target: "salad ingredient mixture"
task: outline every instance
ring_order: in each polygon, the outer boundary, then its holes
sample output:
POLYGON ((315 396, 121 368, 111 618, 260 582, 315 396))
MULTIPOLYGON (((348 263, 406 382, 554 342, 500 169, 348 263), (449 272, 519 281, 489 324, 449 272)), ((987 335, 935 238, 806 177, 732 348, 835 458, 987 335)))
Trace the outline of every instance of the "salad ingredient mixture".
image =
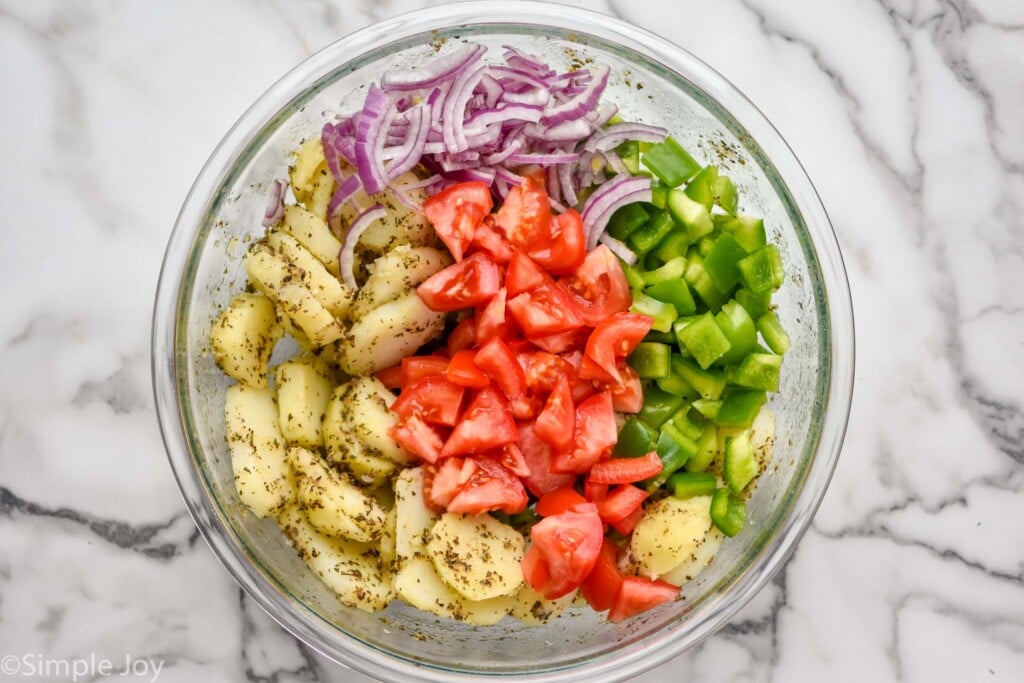
POLYGON ((309 567, 348 605, 374 612, 396 598, 430 613, 487 626, 509 615, 528 623, 545 623, 580 597, 612 621, 621 621, 670 600, 710 562, 724 538, 740 533, 746 521, 745 499, 770 456, 775 420, 763 404, 779 387, 782 358, 790 343, 770 302, 784 275, 779 251, 768 242, 763 221, 740 214, 736 187, 716 166, 702 166, 661 128, 617 120, 615 105, 600 100, 611 71, 603 65, 559 74, 529 55, 508 47, 501 63, 484 63, 485 48, 467 43, 417 70, 391 73, 369 87, 361 110, 332 120, 297 152, 287 183, 275 182, 263 223, 269 230, 248 252, 245 265, 253 290, 234 297, 210 332, 214 361, 238 383, 228 388, 225 407, 227 436, 239 497, 258 516, 272 517, 309 567), (297 342, 299 354, 268 371, 272 349, 285 332, 297 342))

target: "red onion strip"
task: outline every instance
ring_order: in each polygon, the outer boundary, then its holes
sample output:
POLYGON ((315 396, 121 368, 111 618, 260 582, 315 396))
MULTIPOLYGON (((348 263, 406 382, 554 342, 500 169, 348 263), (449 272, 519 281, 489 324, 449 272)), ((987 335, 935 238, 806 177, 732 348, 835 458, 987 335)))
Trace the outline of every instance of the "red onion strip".
POLYGON ((342 281, 352 288, 357 287, 353 271, 355 247, 365 230, 377 220, 383 218, 388 213, 381 205, 376 205, 359 214, 349 227, 339 252, 339 269, 342 281))

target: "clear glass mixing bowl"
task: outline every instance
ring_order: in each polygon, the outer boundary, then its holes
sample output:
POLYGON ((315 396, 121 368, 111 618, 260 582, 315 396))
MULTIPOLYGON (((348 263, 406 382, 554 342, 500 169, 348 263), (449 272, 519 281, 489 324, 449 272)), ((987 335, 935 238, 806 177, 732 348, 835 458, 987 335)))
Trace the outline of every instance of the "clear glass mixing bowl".
POLYGON ((277 621, 320 653, 378 679, 450 681, 462 677, 529 676, 562 681, 627 679, 678 654, 723 626, 781 567, 806 529, 825 492, 839 454, 849 411, 853 375, 854 335, 850 295, 836 239, 816 192, 791 150, 763 115, 725 79, 679 46, 611 17, 558 5, 509 1, 455 4, 407 14, 356 32, 313 55, 271 87, 234 125, 203 168, 183 206, 168 245, 156 299, 153 326, 153 379, 160 422, 173 471, 197 526, 234 578, 277 621), (724 168, 740 189, 742 210, 765 217, 772 239, 780 245, 788 279, 775 300, 793 343, 784 363, 781 391, 769 404, 778 416, 774 461, 749 502, 749 522, 741 534, 725 543, 711 565, 682 592, 684 598, 620 625, 607 623, 586 608, 578 608, 545 627, 528 628, 510 619, 482 629, 438 618, 394 602, 385 612, 372 615, 342 606, 296 556, 272 521, 256 519, 236 497, 224 434, 223 401, 228 379, 215 367, 208 343, 211 320, 245 281, 242 259, 249 240, 263 231, 260 225, 270 181, 282 174, 298 141, 319 131, 323 110, 354 110, 368 85, 386 71, 423 63, 443 40, 467 39, 493 47, 514 44, 563 68, 589 59, 611 66, 614 76, 605 96, 618 104, 625 118, 667 126, 688 149, 724 168))

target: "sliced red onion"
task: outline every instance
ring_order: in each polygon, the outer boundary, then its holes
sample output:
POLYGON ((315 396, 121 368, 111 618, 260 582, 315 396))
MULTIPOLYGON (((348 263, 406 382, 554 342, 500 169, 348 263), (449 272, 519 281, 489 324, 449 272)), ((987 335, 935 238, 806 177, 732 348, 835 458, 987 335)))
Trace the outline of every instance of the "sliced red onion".
POLYGON ((568 164, 562 164, 557 167, 557 170, 561 192, 564 202, 570 206, 576 206, 578 202, 578 197, 572 179, 572 166, 568 164))
POLYGON ((387 175, 381 155, 386 137, 386 133, 395 111, 394 106, 387 94, 375 85, 371 85, 368 92, 357 128, 355 145, 356 167, 364 188, 368 194, 375 194, 383 190, 387 184, 387 175))
POLYGON ((442 128, 443 138, 446 150, 453 153, 466 149, 468 145, 463 127, 466 109, 474 87, 484 73, 483 66, 472 70, 467 69, 460 73, 452 84, 451 89, 443 103, 442 128))
POLYGON ((501 151, 482 157, 481 162, 486 165, 491 166, 497 165, 503 163, 511 156, 515 154, 524 147, 524 143, 521 137, 513 140, 505 142, 505 148, 501 151))
POLYGON ((553 197, 549 196, 549 203, 552 209, 559 214, 564 213, 569 209, 553 197))
MULTIPOLYGON (((506 91, 501 95, 501 100, 508 103, 520 104, 541 107, 547 106, 550 101, 551 96, 548 90, 544 88, 533 88, 522 92, 516 92, 506 91)), ((539 111, 536 121, 540 121, 539 111)))
POLYGON ((596 128, 600 128, 604 126, 613 118, 618 111, 618 107, 613 103, 600 103, 596 110, 584 117, 596 128))
POLYGON ((505 161, 510 164, 536 164, 542 166, 550 166, 560 164, 570 164, 576 162, 579 158, 579 154, 575 153, 561 152, 559 153, 534 153, 514 154, 509 156, 505 161))
POLYGON ((534 123, 539 122, 542 112, 540 106, 515 103, 493 108, 479 109, 465 121, 464 128, 467 134, 478 134, 489 125, 508 123, 515 121, 534 123))
POLYGON ((278 221, 283 215, 284 210, 283 205, 287 186, 287 182, 281 179, 277 179, 272 183, 262 222, 262 227, 269 227, 278 221))
POLYGON ((502 180, 507 184, 513 186, 518 186, 522 184, 523 178, 504 167, 499 166, 495 168, 496 178, 502 180))
POLYGON ((530 124, 525 127, 524 131, 527 137, 548 142, 576 142, 585 138, 592 133, 592 125, 582 119, 568 121, 549 127, 542 124, 530 124))
POLYGON ((629 171, 619 155, 614 151, 608 151, 603 153, 604 158, 610 168, 618 175, 628 175, 629 171))
POLYGON ((496 175, 496 170, 492 168, 467 168, 454 171, 446 174, 446 178, 461 181, 474 181, 483 182, 489 186, 494 182, 496 175))
POLYGON ((355 247, 364 232, 376 221, 386 216, 387 212, 382 206, 376 205, 359 214, 349 227, 339 252, 339 270, 343 282, 353 288, 357 286, 353 272, 355 247))
POLYGON ((509 89, 510 82, 525 84, 533 89, 548 90, 549 86, 544 80, 529 73, 506 66, 495 65, 489 68, 489 73, 495 77, 505 88, 507 93, 509 89))
POLYGON ((362 187, 358 175, 351 175, 343 180, 337 187, 328 204, 327 211, 329 227, 336 236, 341 234, 340 216, 342 206, 362 187))
POLYGON ((651 178, 644 176, 627 176, 620 175, 601 184, 588 198, 581 213, 585 232, 587 236, 587 247, 588 251, 594 248, 603 233, 612 214, 620 207, 633 202, 651 200, 651 178))
POLYGON ((584 144, 584 149, 591 151, 604 151, 613 149, 626 141, 633 140, 644 142, 662 142, 669 132, 665 129, 660 127, 636 123, 619 123, 599 130, 584 144))
POLYGON ((605 65, 598 65, 592 81, 587 85, 585 89, 569 101, 546 110, 543 117, 542 121, 553 125, 580 118, 597 107, 600 97, 608 83, 610 69, 605 65))
POLYGON ((454 77, 479 57, 487 50, 485 46, 477 44, 466 44, 453 51, 429 62, 421 68, 400 72, 391 72, 381 77, 381 86, 384 90, 395 91, 409 91, 430 88, 454 77))
POLYGON ((498 101, 505 93, 500 83, 489 73, 485 73, 480 80, 480 87, 485 91, 485 106, 489 108, 495 107, 498 101))
POLYGON ((423 155, 423 151, 430 128, 430 118, 431 108, 429 104, 422 104, 410 110, 410 127, 405 141, 392 161, 386 168, 387 177, 391 180, 406 172, 411 170, 416 166, 423 155))
POLYGON ((638 259, 636 254, 620 241, 605 233, 599 238, 599 242, 603 244, 617 257, 628 265, 635 265, 638 259))
POLYGON ((506 45, 503 56, 506 62, 515 68, 521 69, 535 73, 538 77, 545 78, 554 73, 547 64, 545 64, 537 57, 514 47, 506 45))

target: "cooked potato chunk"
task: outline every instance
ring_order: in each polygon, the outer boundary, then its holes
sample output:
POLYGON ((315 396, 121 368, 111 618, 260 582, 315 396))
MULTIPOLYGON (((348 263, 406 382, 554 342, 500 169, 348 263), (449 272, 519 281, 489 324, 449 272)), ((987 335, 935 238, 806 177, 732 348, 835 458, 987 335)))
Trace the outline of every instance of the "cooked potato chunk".
POLYGON ((335 389, 327 406, 322 427, 323 438, 329 461, 352 473, 358 482, 371 488, 382 485, 395 470, 395 462, 368 452, 361 442, 356 437, 350 421, 350 405, 346 399, 352 385, 344 384, 335 389))
POLYGON ((676 568, 684 561, 701 553, 701 546, 707 542, 712 525, 710 514, 711 496, 698 496, 682 500, 670 496, 650 505, 645 511, 644 516, 633 531, 629 547, 628 560, 642 577, 657 578, 676 568))
POLYGON ((237 491, 242 501, 259 517, 269 516, 294 499, 294 489, 290 471, 286 463, 285 441, 278 426, 278 412, 272 391, 267 388, 255 388, 240 383, 227 388, 225 403, 226 432, 237 491))
POLYGON ((326 163, 322 163, 317 169, 315 173, 311 192, 304 203, 306 208, 319 219, 328 223, 328 205, 338 185, 330 172, 326 163))
POLYGON ((527 624, 534 625, 541 625, 549 621, 563 612, 572 605, 577 595, 577 590, 555 600, 548 600, 538 593, 528 584, 524 583, 515 595, 515 602, 511 610, 511 616, 527 624))
POLYGON ((396 398, 376 377, 360 377, 351 379, 349 390, 346 394, 347 414, 354 435, 363 445, 367 453, 385 458, 400 464, 408 464, 412 461, 409 454, 390 436, 389 431, 397 422, 397 417, 388 410, 396 398))
POLYGON ((322 460, 319 455, 301 447, 289 448, 287 459, 294 471, 298 500, 311 524, 323 533, 362 542, 374 542, 381 536, 384 528, 386 513, 377 503, 375 499, 367 495, 346 476, 335 471, 322 460))
POLYGON ((275 383, 281 432, 288 442, 312 448, 318 448, 322 445, 321 428, 322 422, 331 391, 331 386, 328 378, 319 372, 312 362, 295 360, 282 363, 275 368, 275 383))
POLYGON ((438 574, 446 583, 464 597, 476 601, 514 594, 522 586, 523 578, 521 565, 525 548, 525 540, 519 532, 489 515, 466 515, 445 513, 429 532, 426 548, 438 574))
POLYGON ((277 324, 274 303, 262 294, 241 293, 235 296, 213 324, 211 334, 211 344, 215 362, 229 376, 240 382, 255 387, 262 387, 267 385, 267 366, 274 346, 283 333, 281 326, 277 324))
POLYGON ((284 209, 284 216, 280 226, 281 231, 292 236, 305 247, 333 274, 337 276, 339 272, 339 265, 338 260, 341 244, 337 238, 332 234, 326 222, 301 206, 293 205, 286 205, 284 209))
POLYGON ((377 308, 355 322, 339 343, 341 368, 351 375, 368 375, 396 364, 404 357, 411 354, 422 345, 434 338, 443 330, 444 314, 431 311, 413 290, 401 297, 377 308))
POLYGON ((293 192, 297 200, 304 203, 308 200, 315 181, 318 168, 325 163, 325 157, 320 135, 314 135, 304 142, 295 153, 295 160, 289 172, 290 182, 293 192))
POLYGON ((392 598, 391 588, 382 575, 376 550, 370 545, 328 536, 314 527, 297 506, 288 506, 277 519, 282 532, 296 550, 301 558, 338 596, 342 603, 369 612, 384 608, 392 598))
POLYGON ((509 614, 514 602, 513 596, 504 596, 482 601, 468 600, 450 587, 438 576, 431 561, 423 557, 418 556, 409 559, 403 563, 393 578, 394 589, 397 596, 412 606, 439 616, 443 616, 481 626, 493 625, 509 614))
POLYGON ((399 245, 375 261, 369 268, 371 275, 360 289, 352 310, 353 317, 357 318, 402 295, 451 263, 451 259, 446 253, 431 247, 414 247, 410 245, 399 245))
POLYGON ((299 267, 302 282, 313 294, 320 303, 336 318, 346 318, 355 298, 354 292, 328 271, 325 266, 294 238, 290 235, 275 230, 269 232, 265 238, 266 244, 287 260, 299 267))
POLYGON ((423 471, 421 467, 403 470, 394 482, 396 522, 395 551, 399 566, 413 557, 424 556, 426 551, 426 536, 439 518, 426 506, 423 496, 423 471))

